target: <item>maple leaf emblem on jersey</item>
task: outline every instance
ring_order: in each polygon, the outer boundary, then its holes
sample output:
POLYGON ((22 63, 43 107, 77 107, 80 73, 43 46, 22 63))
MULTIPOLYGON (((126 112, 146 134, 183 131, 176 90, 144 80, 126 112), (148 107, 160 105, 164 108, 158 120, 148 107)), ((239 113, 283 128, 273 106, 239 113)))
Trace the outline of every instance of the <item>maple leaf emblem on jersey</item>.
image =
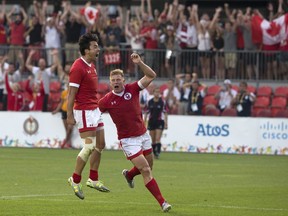
POLYGON ((124 96, 125 101, 126 100, 130 100, 132 98, 132 94, 128 92, 129 93, 125 93, 124 96))

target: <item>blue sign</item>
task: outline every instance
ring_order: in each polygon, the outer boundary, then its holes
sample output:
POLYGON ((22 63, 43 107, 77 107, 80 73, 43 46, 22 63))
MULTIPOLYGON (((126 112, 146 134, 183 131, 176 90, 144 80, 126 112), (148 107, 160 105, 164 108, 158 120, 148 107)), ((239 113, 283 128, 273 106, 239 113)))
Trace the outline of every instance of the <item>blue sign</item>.
POLYGON ((267 122, 261 125, 260 126, 261 135, 263 139, 270 140, 287 140, 288 138, 288 124, 283 121, 281 123, 275 124, 272 123, 268 121, 267 122))
POLYGON ((204 125, 202 124, 198 124, 198 128, 197 131, 195 135, 198 136, 217 136, 215 137, 221 136, 225 137, 229 135, 230 134, 229 130, 229 126, 228 124, 224 124, 220 126, 216 125, 217 126, 213 126, 209 124, 204 125))

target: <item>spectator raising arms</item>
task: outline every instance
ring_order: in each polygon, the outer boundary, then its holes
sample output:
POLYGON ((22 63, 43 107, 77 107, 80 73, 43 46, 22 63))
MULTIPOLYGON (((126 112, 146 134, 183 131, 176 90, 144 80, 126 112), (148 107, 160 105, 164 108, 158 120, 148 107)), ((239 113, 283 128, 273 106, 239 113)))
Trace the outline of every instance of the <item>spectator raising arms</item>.
POLYGON ((43 81, 45 95, 43 103, 43 110, 41 111, 48 111, 48 106, 47 108, 50 90, 50 80, 54 75, 53 73, 57 67, 57 61, 58 61, 57 57, 58 51, 56 50, 52 51, 50 55, 54 58, 54 63, 52 66, 48 67, 46 67, 46 60, 43 58, 39 59, 38 66, 33 66, 31 62, 32 57, 36 52, 35 50, 31 50, 27 58, 26 63, 26 68, 30 71, 31 71, 34 76, 36 82, 39 81, 43 81))
POLYGON ((232 106, 232 102, 236 95, 237 95, 237 91, 233 89, 232 90, 232 85, 230 80, 226 79, 223 84, 223 87, 216 93, 215 98, 215 99, 219 100, 218 104, 218 108, 222 111, 227 108, 229 108, 232 106))
POLYGON ((32 99, 28 106, 29 106, 29 110, 38 111, 42 111, 43 109, 43 105, 45 94, 43 82, 42 80, 36 80, 35 83, 31 75, 29 78, 26 82, 26 90, 30 95, 32 99))
POLYGON ((200 115, 202 114, 203 104, 203 100, 206 94, 207 90, 207 86, 204 86, 204 88, 200 89, 200 85, 199 81, 193 81, 192 84, 191 90, 189 95, 188 108, 187 108, 189 116, 190 115, 200 115))
POLYGON ((247 117, 251 116, 251 110, 254 100, 255 102, 255 97, 254 93, 250 92, 247 91, 247 84, 245 81, 241 81, 239 85, 239 91, 235 98, 234 98, 232 102, 236 107, 237 111, 237 115, 241 117, 247 117))
POLYGON ((15 5, 7 15, 7 20, 9 25, 10 33, 10 44, 8 56, 9 60, 9 62, 15 62, 17 58, 17 54, 18 50, 22 50, 25 43, 25 37, 26 23, 28 18, 26 13, 24 9, 18 5, 15 5), (16 14, 15 20, 13 22, 12 15, 16 14))

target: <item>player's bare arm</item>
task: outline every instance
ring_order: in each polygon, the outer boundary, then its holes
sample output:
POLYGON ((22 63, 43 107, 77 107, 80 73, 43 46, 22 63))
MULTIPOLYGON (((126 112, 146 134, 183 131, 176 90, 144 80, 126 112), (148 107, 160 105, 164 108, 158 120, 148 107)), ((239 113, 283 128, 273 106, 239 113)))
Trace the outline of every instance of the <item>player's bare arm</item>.
POLYGON ((75 97, 78 91, 78 88, 70 86, 69 87, 68 97, 67 108, 67 123, 73 125, 75 125, 76 122, 74 118, 73 110, 75 97))
POLYGON ((141 78, 140 82, 145 89, 156 77, 156 73, 147 65, 143 62, 138 54, 134 53, 131 56, 131 61, 132 59, 133 63, 137 64, 143 72, 144 73, 144 77, 141 78))

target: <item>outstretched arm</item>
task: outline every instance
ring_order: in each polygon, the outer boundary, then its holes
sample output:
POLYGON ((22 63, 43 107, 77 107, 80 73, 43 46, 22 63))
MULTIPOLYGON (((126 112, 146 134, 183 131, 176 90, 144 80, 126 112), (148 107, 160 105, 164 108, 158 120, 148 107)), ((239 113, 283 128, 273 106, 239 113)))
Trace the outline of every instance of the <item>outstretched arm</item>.
POLYGON ((6 11, 5 13, 6 9, 6 1, 4 0, 2 0, 1 8, 0 13, 0 18, 1 20, 4 19, 5 15, 6 11))
POLYGON ((139 81, 144 88, 148 87, 148 86, 156 77, 156 73, 147 65, 143 62, 138 54, 134 53, 131 56, 133 63, 137 64, 143 72, 144 73, 144 77, 141 78, 140 81, 139 81))
POLYGON ((33 66, 31 62, 32 57, 36 51, 35 50, 31 50, 29 53, 28 57, 27 57, 25 65, 27 69, 31 72, 32 72, 33 68, 33 66))

